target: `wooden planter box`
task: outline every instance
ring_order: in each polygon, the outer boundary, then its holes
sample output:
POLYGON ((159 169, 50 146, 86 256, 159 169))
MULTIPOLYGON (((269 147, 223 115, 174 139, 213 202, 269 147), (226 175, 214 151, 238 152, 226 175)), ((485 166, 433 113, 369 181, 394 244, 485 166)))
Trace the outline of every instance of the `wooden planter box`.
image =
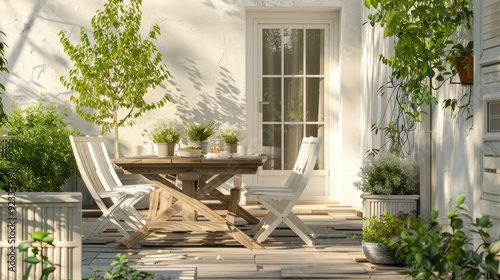
POLYGON ((375 216, 380 217, 386 211, 390 214, 397 214, 401 211, 405 213, 409 213, 412 211, 417 211, 419 214, 419 195, 384 195, 362 194, 361 197, 363 201, 363 217, 370 217, 375 216))
MULTIPOLYGON (((82 202, 81 193, 58 192, 54 193, 15 193, 10 195, 6 192, 0 192, 0 219, 1 223, 0 238, 0 274, 2 280, 8 280, 21 279, 27 265, 23 260, 28 256, 27 252, 19 253, 17 247, 21 242, 32 241, 30 234, 37 231, 47 232, 54 238, 56 247, 48 249, 48 259, 58 266, 48 279, 82 279, 82 273, 81 267, 82 259, 81 226, 82 220, 81 216, 82 202), (12 212, 13 208, 9 208, 14 200, 16 209, 12 212), (11 270, 15 267, 15 272, 11 270)), ((40 264, 32 268, 30 279, 38 279, 41 273, 40 264), (33 277, 35 268, 37 277, 33 277)), ((29 256, 33 256, 30 250, 29 256)))

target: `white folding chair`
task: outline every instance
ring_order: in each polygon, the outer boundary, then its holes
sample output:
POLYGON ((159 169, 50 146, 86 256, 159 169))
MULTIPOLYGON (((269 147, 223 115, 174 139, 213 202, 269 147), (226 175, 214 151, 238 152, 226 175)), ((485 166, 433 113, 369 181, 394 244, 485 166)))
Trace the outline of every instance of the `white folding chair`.
POLYGON ((103 214, 85 235, 83 241, 106 230, 109 226, 114 225, 121 233, 126 238, 130 236, 128 232, 120 222, 123 220, 133 232, 139 230, 147 222, 133 206, 143 197, 157 188, 154 184, 133 185, 123 186, 120 181, 113 167, 109 162, 109 157, 106 151, 102 137, 76 137, 70 136, 70 140, 78 167, 81 175, 90 193, 103 214))
POLYGON ((257 242, 263 242, 274 230, 282 221, 287 225, 308 245, 313 246, 314 242, 312 238, 316 238, 316 234, 301 220, 291 211, 302 194, 310 178, 318 156, 322 141, 322 137, 304 137, 300 148, 295 165, 289 177, 284 186, 249 185, 245 186, 246 196, 257 196, 258 201, 270 211, 260 222, 256 227, 258 230, 254 237, 257 242))

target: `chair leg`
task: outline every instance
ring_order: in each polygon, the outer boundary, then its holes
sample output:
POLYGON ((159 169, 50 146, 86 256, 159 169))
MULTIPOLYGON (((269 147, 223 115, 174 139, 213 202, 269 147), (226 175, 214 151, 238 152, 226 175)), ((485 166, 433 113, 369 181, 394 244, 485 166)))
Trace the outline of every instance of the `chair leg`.
POLYGON ((299 227, 287 217, 284 221, 305 243, 310 246, 314 246, 314 242, 310 236, 310 235, 302 231, 303 230, 299 227))
POLYGON ((265 241, 269 236, 283 220, 282 218, 276 216, 274 219, 270 219, 269 223, 266 224, 261 227, 254 236, 254 238, 258 243, 265 241))
POLYGON ((117 216, 117 220, 122 220, 131 228, 135 231, 139 229, 144 226, 144 222, 143 224, 134 214, 129 212, 130 209, 126 208, 125 209, 121 209, 116 211, 117 216))
POLYGON ((97 233, 99 233, 100 228, 102 228, 107 219, 103 214, 92 226, 86 233, 82 239, 85 240, 92 237, 97 233))
POLYGON ((292 212, 290 212, 288 216, 288 218, 304 232, 313 238, 315 238, 317 237, 316 233, 299 218, 292 212))

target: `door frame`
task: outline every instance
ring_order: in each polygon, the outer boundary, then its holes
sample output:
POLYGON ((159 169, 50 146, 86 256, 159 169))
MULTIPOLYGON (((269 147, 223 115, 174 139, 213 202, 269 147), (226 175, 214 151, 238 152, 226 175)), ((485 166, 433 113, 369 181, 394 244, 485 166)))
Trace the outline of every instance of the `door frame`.
MULTIPOLYGON (((264 24, 329 24, 328 49, 329 55, 327 59, 328 72, 327 81, 325 85, 325 131, 324 142, 325 170, 314 171, 312 176, 329 176, 328 181, 329 188, 326 195, 317 200, 326 201, 340 200, 341 189, 340 178, 338 172, 342 155, 331 155, 336 151, 340 151, 340 81, 339 48, 339 18, 337 10, 327 9, 308 9, 303 12, 294 11, 289 8, 264 10, 263 9, 247 9, 246 18, 246 132, 247 143, 258 143, 258 103, 259 97, 256 93, 260 92, 258 88, 259 83, 257 74, 258 68, 258 49, 255 43, 259 35, 259 25, 264 24)), ((258 176, 253 176, 244 180, 250 184, 259 184, 258 176)), ((268 172, 273 172, 277 176, 281 176, 288 171, 261 171, 265 174, 273 176, 268 172)), ((255 147, 251 147, 252 152, 257 152, 255 147)))

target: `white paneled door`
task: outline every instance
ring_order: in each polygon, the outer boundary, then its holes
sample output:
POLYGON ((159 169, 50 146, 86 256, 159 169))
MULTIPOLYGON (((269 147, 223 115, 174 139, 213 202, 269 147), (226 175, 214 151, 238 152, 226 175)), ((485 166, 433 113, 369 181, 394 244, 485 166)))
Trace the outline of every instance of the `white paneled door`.
POLYGON ((331 21, 319 22, 308 22, 304 20, 300 22, 294 23, 287 20, 272 23, 264 22, 255 24, 253 32, 255 38, 252 41, 254 52, 253 79, 254 96, 249 97, 249 102, 256 102, 251 115, 255 116, 249 122, 254 122, 251 126, 255 127, 257 148, 260 153, 267 155, 267 161, 258 176, 258 183, 273 185, 284 183, 294 165, 300 146, 302 138, 308 136, 323 136, 326 140, 318 158, 312 178, 301 199, 303 201, 319 200, 324 201, 330 200, 329 162, 325 151, 329 150, 329 135, 330 123, 326 115, 330 108, 328 106, 330 81, 331 45, 331 21))

